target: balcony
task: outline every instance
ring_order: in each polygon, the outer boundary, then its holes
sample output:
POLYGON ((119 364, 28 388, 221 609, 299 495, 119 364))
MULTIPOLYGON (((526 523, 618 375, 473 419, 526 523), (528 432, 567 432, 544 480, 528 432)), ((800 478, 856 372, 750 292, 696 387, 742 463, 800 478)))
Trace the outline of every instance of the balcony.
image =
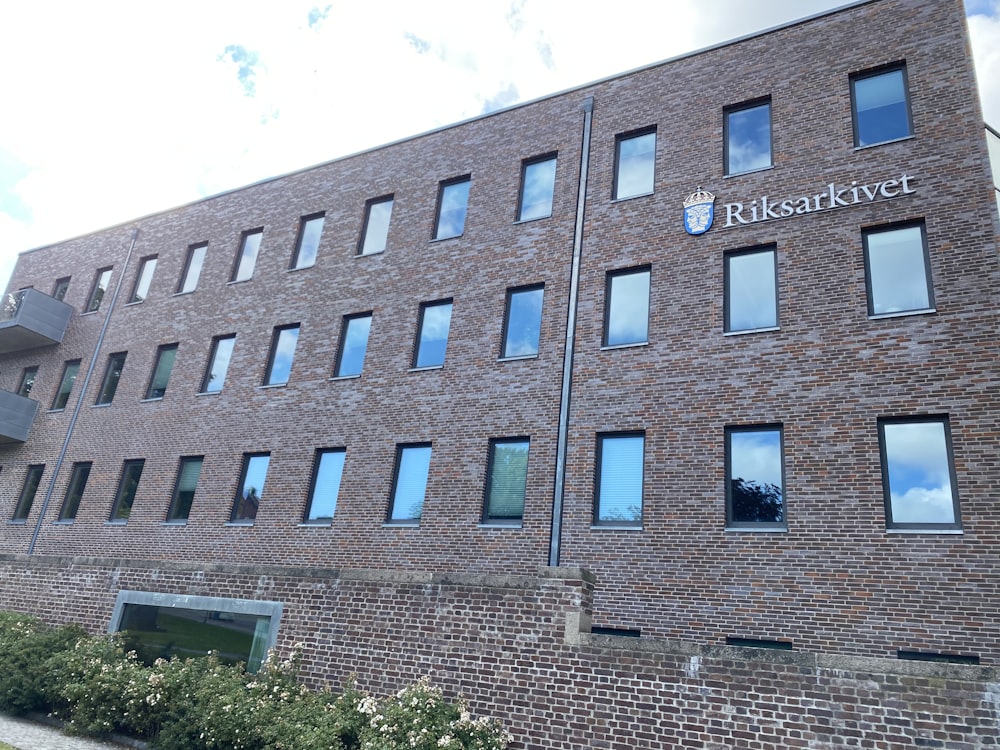
POLYGON ((10 392, 0 390, 0 444, 22 443, 26 441, 39 406, 38 402, 29 398, 10 392))
POLYGON ((72 307, 35 289, 29 288, 5 295, 0 310, 0 354, 29 349, 61 343, 73 311, 72 307))

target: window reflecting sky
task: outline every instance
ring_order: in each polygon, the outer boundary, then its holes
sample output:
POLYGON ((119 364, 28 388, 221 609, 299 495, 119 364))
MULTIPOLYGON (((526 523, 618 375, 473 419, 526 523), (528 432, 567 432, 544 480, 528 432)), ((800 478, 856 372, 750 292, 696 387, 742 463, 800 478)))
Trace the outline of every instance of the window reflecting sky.
POLYGON ((766 103, 758 106, 727 113, 727 174, 734 174, 764 168, 771 165, 771 141, 770 104, 766 103))
POLYGON ((649 299, 650 277, 649 270, 634 273, 620 274, 610 277, 609 304, 606 339, 607 346, 646 342, 648 337, 649 299))
POLYGON ((278 338, 275 348, 267 384, 282 384, 288 382, 300 328, 296 327, 282 329, 278 334, 278 338))
POLYGON ((302 268, 314 265, 318 251, 318 247, 324 224, 324 217, 318 217, 307 220, 302 227, 295 267, 302 268))
POLYGON ((465 179, 464 181, 444 186, 441 193, 439 217, 435 238, 440 239, 458 236, 463 233, 471 181, 465 179))
POLYGON ((385 249, 393 204, 393 198, 368 204, 368 214, 365 229, 365 236, 361 251, 363 255, 381 252, 385 249))
POLYGON ((188 264, 183 282, 179 292, 184 293, 194 291, 197 286, 207 250, 207 246, 199 246, 191 249, 188 264))
POLYGON ((860 79, 854 81, 854 94, 857 120, 858 146, 864 146, 904 137, 910 134, 906 97, 905 83, 902 70, 896 70, 881 74, 860 79))
POLYGON ((752 330, 777 326, 777 301, 775 267, 775 254, 773 249, 759 252, 726 255, 728 301, 726 331, 752 330))
POLYGON ((782 485, 780 430, 738 431, 730 432, 730 479, 741 479, 762 484, 772 484, 781 489, 782 485))
POLYGON ((524 171, 524 183, 522 189, 522 197, 519 215, 519 219, 523 221, 550 216, 552 211, 553 194, 556 165, 556 158, 533 163, 525 166, 524 171))
POLYGON ((239 281, 246 280, 252 277, 261 242, 262 236, 261 231, 245 235, 241 250, 239 263, 233 281, 239 281))
POLYGON ((218 392, 223 388, 225 379, 235 344, 235 337, 217 339, 214 350, 213 358, 207 378, 203 388, 204 392, 218 392))
POLYGON ((360 375, 362 371, 372 319, 371 315, 349 318, 345 327, 344 338, 337 376, 347 376, 360 375))
POLYGON ((543 288, 514 292, 510 294, 506 336, 503 357, 530 356, 538 353, 543 295, 543 288))
POLYGON ((425 496, 431 453, 431 446, 405 447, 400 451, 396 485, 393 497, 393 502, 390 520, 420 520, 425 496))
POLYGON ((866 238, 871 288, 872 314, 877 314, 926 309, 930 307, 929 292, 926 270, 921 227, 915 226, 887 231, 869 233, 866 238))
POLYGON ((415 367, 425 367, 442 365, 445 359, 452 308, 452 303, 446 303, 424 306, 423 311, 421 325, 420 337, 415 367))
POLYGON ((928 422, 888 423, 883 425, 892 518, 894 523, 955 523, 955 516, 945 426, 941 421, 928 422))
POLYGON ((615 197, 619 199, 654 192, 655 132, 643 135, 622 139, 618 143, 618 155, 615 197))
POLYGON ((332 518, 335 512, 346 454, 344 450, 325 451, 320 454, 315 483, 309 512, 308 520, 332 518))

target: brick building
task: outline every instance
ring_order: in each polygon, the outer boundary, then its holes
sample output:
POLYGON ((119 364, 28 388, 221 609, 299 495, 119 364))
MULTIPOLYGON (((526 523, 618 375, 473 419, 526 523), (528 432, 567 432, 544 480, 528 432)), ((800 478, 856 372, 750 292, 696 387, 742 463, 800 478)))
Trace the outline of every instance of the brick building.
POLYGON ((336 681, 354 670, 365 684, 388 690, 427 671, 511 725, 522 746, 804 746, 845 735, 907 748, 917 739, 988 744, 998 737, 997 704, 982 712, 1000 669, 998 299, 998 212, 960 2, 869 1, 20 255, 0 329, 1 605, 112 630, 170 614, 216 621, 245 638, 244 659, 303 641, 309 678, 336 681), (887 690, 907 708, 885 708, 887 690))

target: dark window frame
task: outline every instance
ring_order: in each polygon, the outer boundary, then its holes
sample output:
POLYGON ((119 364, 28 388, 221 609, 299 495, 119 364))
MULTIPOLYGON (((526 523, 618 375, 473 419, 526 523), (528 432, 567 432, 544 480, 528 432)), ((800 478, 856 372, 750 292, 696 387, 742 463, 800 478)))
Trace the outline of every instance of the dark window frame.
POLYGON ((58 522, 71 523, 75 521, 86 487, 92 468, 93 462, 86 461, 73 463, 71 475, 58 517, 58 522))
POLYGON ((177 287, 176 294, 188 294, 196 291, 202 273, 204 269, 204 263, 207 257, 208 242, 200 242, 188 246, 184 266, 177 287), (192 269, 192 263, 198 250, 205 250, 198 267, 198 274, 194 281, 190 289, 185 289, 192 269))
POLYGON ((271 454, 270 450, 260 452, 248 452, 243 454, 242 465, 231 512, 230 518, 228 523, 234 525, 253 525, 259 512, 259 507, 264 495, 264 487, 269 469, 271 454), (244 501, 245 486, 251 463, 254 458, 268 458, 268 465, 264 473, 264 480, 261 484, 260 491, 257 497, 257 507, 254 511, 253 516, 239 515, 244 501))
POLYGON ((71 276, 57 278, 53 286, 52 297, 57 300, 64 301, 65 296, 68 291, 69 285, 71 281, 71 276))
POLYGON ((223 383, 215 390, 207 390, 212 377, 220 342, 229 340, 233 341, 233 353, 235 350, 236 333, 232 333, 213 337, 208 358, 198 394, 216 393, 220 392, 224 386, 225 377, 231 364, 232 352, 230 355, 230 362, 227 364, 226 373, 223 373, 223 383))
POLYGON ((784 429, 784 423, 757 423, 728 425, 724 427, 724 441, 725 525, 726 530, 742 531, 763 530, 788 531, 788 513, 784 429), (777 522, 755 521, 734 521, 732 486, 732 435, 738 433, 777 432, 779 456, 781 467, 781 510, 782 520, 777 522))
POLYGON ((109 523, 126 523, 131 512, 133 506, 144 467, 145 459, 130 459, 123 462, 122 469, 114 500, 110 510, 109 523), (131 479, 130 470, 138 469, 138 475, 134 480, 134 484, 130 489, 128 483, 131 479), (128 502, 123 515, 122 511, 127 496, 128 502))
MULTIPOLYGON (((366 318, 373 322, 373 311, 366 311, 368 312, 354 313, 343 316, 337 353, 333 374, 333 378, 353 378, 361 376, 363 369, 364 360, 367 355, 368 340, 366 338, 365 349, 365 353, 362 358, 362 369, 355 373, 344 374, 341 372, 349 328, 352 321, 366 318)), ((369 328, 369 339, 370 337, 370 326, 369 328)))
POLYGON ((301 323, 293 323, 274 327, 272 334, 272 338, 265 370, 263 380, 261 385, 265 387, 286 386, 291 379, 291 369, 294 365, 294 353, 289 364, 289 371, 287 380, 279 382, 271 382, 273 375, 273 369, 280 342, 281 335, 284 331, 291 330, 296 330, 296 349, 297 347, 298 336, 301 332, 301 323))
POLYGON ((612 196, 612 201, 618 201, 655 194, 656 170, 657 126, 653 125, 617 134, 615 137, 613 171, 612 196), (619 196, 619 181, 621 162, 621 146, 623 142, 653 134, 654 140, 652 167, 652 188, 646 192, 628 194, 623 196, 619 196))
POLYGON ((508 335, 510 331, 511 307, 511 302, 514 295, 524 293, 529 293, 538 291, 542 292, 543 304, 544 305, 544 293, 545 283, 534 284, 517 287, 510 287, 506 290, 504 315, 501 333, 501 348, 500 359, 522 359, 538 357, 540 350, 544 307, 539 312, 539 339, 533 354, 508 354, 508 335))
MULTIPOLYGON (((393 519, 392 517, 396 502, 398 490, 398 481, 404 452, 409 449, 431 448, 431 461, 433 457, 433 443, 429 441, 424 442, 400 443, 396 445, 395 458, 391 482, 391 490, 384 524, 394 526, 419 526, 423 516, 423 503, 421 507, 421 515, 415 518, 411 517, 400 519, 393 519)), ((426 503, 426 493, 430 480, 430 465, 428 462, 428 473, 427 482, 424 487, 425 501, 426 503)))
POLYGON ((447 179, 439 182, 432 237, 432 241, 441 241, 460 237, 464 235, 468 217, 469 203, 471 196, 471 189, 472 173, 467 174, 447 179), (442 236, 440 224, 445 193, 448 188, 465 183, 469 183, 469 188, 466 199, 461 232, 442 236))
POLYGON ((528 454, 527 461, 530 461, 530 437, 526 436, 516 437, 493 438, 489 440, 481 522, 485 525, 513 525, 520 526, 523 522, 528 490, 528 464, 525 465, 524 484, 521 513, 516 516, 493 515, 490 511, 491 494, 493 479, 493 470, 495 462, 497 446, 521 444, 526 444, 528 448, 528 454))
POLYGON ((165 396, 176 360, 177 352, 179 348, 179 342, 169 343, 158 346, 149 381, 145 393, 144 400, 148 401, 157 400, 162 400, 165 396), (155 388, 157 379, 158 372, 163 355, 169 351, 174 351, 174 358, 166 375, 166 379, 163 385, 161 393, 157 394, 156 391, 161 389, 155 388))
POLYGON ((79 375, 79 370, 82 360, 78 359, 65 361, 61 378, 50 408, 51 411, 60 411, 65 409, 72 394, 76 379, 79 375), (67 388, 64 389, 67 379, 69 371, 72 366, 76 368, 67 388))
POLYGON ((138 268, 132 290, 127 304, 139 304, 145 301, 148 297, 158 259, 158 254, 145 256, 140 259, 138 268), (143 282, 143 276, 150 263, 152 263, 146 288, 146 295, 140 297, 138 293, 143 282))
POLYGON ((107 361, 105 370, 95 402, 95 406, 106 406, 112 403, 118 387, 127 357, 127 352, 116 352, 109 355, 107 361), (113 367, 114 363, 117 363, 117 375, 113 367))
POLYGON ((556 170, 558 170, 558 151, 554 151, 522 160, 521 165, 520 183, 518 192, 516 222, 528 222, 551 217, 554 206, 556 173, 554 171, 550 200, 551 206, 548 214, 526 218, 523 217, 525 207, 524 203, 526 179, 528 170, 532 166, 550 161, 556 161, 556 170))
POLYGON ((592 524, 596 527, 617 527, 641 529, 643 527, 646 508, 646 501, 645 492, 647 484, 645 480, 646 457, 646 429, 596 433, 595 445, 594 485, 592 515, 592 524), (611 519, 607 520, 601 519, 601 495, 600 491, 603 465, 604 441, 609 439, 632 438, 642 437, 643 441, 643 454, 641 468, 642 474, 640 478, 641 484, 640 511, 638 520, 611 519))
POLYGON ((336 513, 336 505, 339 499, 339 490, 343 483, 343 467, 341 471, 341 481, 338 485, 338 495, 334 500, 334 512, 329 516, 312 516, 312 510, 315 504, 318 477, 323 456, 331 454, 343 454, 344 465, 346 468, 346 447, 333 447, 331 448, 317 448, 314 454, 314 458, 307 497, 303 515, 302 524, 307 525, 327 526, 331 525, 336 513))
POLYGON ((849 83, 852 123, 853 143, 855 148, 869 148, 910 138, 915 134, 910 89, 905 59, 894 62, 850 74, 849 83), (856 93, 855 89, 857 82, 891 73, 896 71, 901 71, 905 99, 908 133, 904 136, 862 145, 858 143, 860 139, 856 93))
POLYGON ((777 247, 776 243, 770 243, 724 251, 723 255, 724 271, 723 327, 724 333, 749 333, 757 331, 766 331, 781 328, 781 311, 777 247), (731 318, 732 313, 730 260, 735 257, 766 253, 770 253, 773 259, 775 320, 773 325, 753 328, 733 328, 731 318))
POLYGON ((364 215, 356 253, 357 256, 363 256, 376 255, 385 252, 388 245, 388 237, 391 224, 391 214, 392 208, 390 208, 390 222, 386 228, 386 238, 382 249, 369 252, 364 251, 367 240, 370 222, 372 207, 386 203, 392 203, 394 208, 395 194, 391 193, 379 197, 368 199, 365 203, 364 215))
POLYGON ((863 226, 861 232, 862 236, 863 258, 865 270, 866 293, 868 312, 869 317, 884 318, 936 312, 936 307, 928 237, 924 219, 918 219, 877 225, 863 226), (880 234, 917 227, 920 230, 924 268, 924 276, 927 292, 927 307, 880 313, 874 312, 874 293, 871 270, 869 243, 869 237, 874 234, 880 234))
POLYGON ((97 269, 88 298, 87 305, 83 314, 98 312, 110 285, 111 279, 113 275, 113 265, 102 267, 97 269), (106 287, 101 285, 106 283, 106 287))
POLYGON ((181 524, 187 523, 201 473, 204 467, 204 455, 184 456, 180 457, 172 495, 170 505, 168 506, 165 523, 181 524), (184 477, 185 466, 196 461, 199 463, 198 474, 194 489, 191 490, 191 502, 187 504, 187 512, 183 515, 179 514, 179 504, 182 489, 181 482, 184 477))
POLYGON ((24 523, 28 518, 43 477, 46 464, 31 464, 27 468, 21 490, 11 519, 12 523, 24 523))
POLYGON ((646 264, 625 268, 606 271, 604 303, 604 315, 602 337, 602 347, 607 348, 629 347, 647 345, 650 339, 650 320, 652 293, 652 264, 646 264), (612 343, 609 340, 612 306, 612 287, 614 278, 631 275, 637 275, 643 273, 648 275, 646 336, 643 341, 612 343))
POLYGON ((724 176, 731 176, 747 174, 768 169, 774 167, 774 131, 772 96, 768 95, 736 104, 723 107, 723 140, 724 176), (765 105, 768 107, 769 160, 767 165, 739 171, 732 170, 730 162, 730 116, 736 114, 760 107, 765 105))
POLYGON ((234 260, 230 277, 229 283, 239 283, 252 280, 256 267, 263 239, 264 227, 260 226, 255 228, 243 231, 240 235, 240 239, 234 260), (245 250, 248 239, 255 235, 259 235, 259 240, 257 249, 254 255, 253 263, 247 276, 240 278, 240 272, 242 268, 245 250))
POLYGON ((297 236, 292 255, 290 259, 289 270, 298 270, 313 267, 318 259, 319 246, 325 226, 325 211, 321 211, 300 217, 297 236), (322 220, 319 236, 317 239, 317 246, 315 255, 312 263, 300 265, 299 261, 301 256, 302 246, 303 240, 305 239, 306 229, 309 223, 318 220, 322 220))

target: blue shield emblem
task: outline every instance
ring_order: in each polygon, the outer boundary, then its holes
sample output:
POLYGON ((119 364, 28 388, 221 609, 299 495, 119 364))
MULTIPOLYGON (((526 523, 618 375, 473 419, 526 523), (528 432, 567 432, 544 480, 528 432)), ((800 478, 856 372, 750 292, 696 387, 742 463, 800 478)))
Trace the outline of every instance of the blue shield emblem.
POLYGON ((714 217, 714 205, 715 195, 699 188, 684 201, 684 223, 686 231, 692 235, 699 235, 704 233, 711 227, 714 217))

